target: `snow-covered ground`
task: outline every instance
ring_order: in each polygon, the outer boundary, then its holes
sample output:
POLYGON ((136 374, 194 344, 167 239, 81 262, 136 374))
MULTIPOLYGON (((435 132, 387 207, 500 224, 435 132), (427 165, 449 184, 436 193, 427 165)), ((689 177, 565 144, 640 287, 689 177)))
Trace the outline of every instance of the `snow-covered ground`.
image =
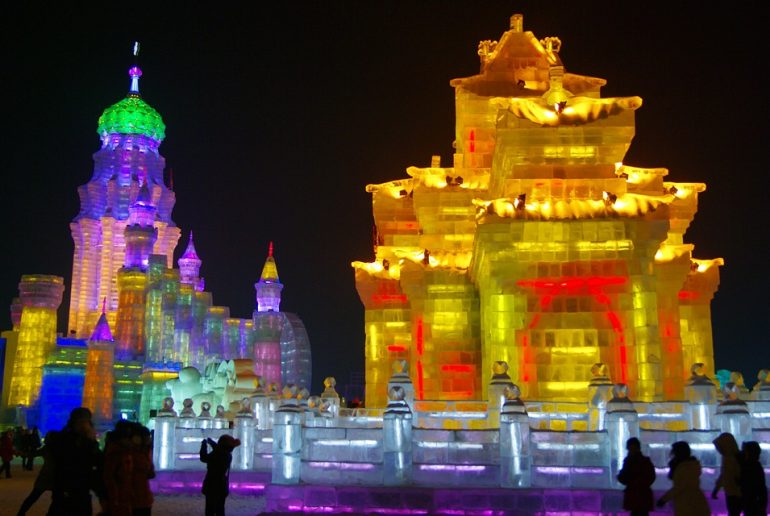
MULTIPOLYGON (((15 459, 12 464, 12 479, 6 479, 4 475, 0 478, 0 516, 16 516, 19 507, 31 490, 40 467, 39 460, 33 472, 23 471, 20 459, 15 459)), ((204 514, 204 495, 187 495, 183 496, 161 495, 156 495, 152 512, 153 516, 174 515, 196 516, 204 514)), ((262 512, 265 506, 264 497, 249 497, 229 496, 226 505, 226 512, 228 516, 253 516, 262 512)), ((45 516, 50 503, 50 492, 46 492, 38 501, 27 514, 31 516, 45 516)), ((94 499, 94 515, 98 509, 98 504, 94 499)))

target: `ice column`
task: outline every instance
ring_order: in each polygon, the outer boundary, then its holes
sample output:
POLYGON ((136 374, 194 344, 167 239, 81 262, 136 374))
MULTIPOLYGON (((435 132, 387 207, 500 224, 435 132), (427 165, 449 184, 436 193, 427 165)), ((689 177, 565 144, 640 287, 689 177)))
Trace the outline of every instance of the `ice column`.
POLYGON ((714 384, 706 375, 704 371, 705 367, 703 363, 695 363, 691 368, 691 375, 685 387, 685 394, 690 406, 690 419, 691 423, 690 428, 696 430, 708 430, 712 429, 712 414, 713 408, 716 403, 716 389, 714 384))
POLYGON ((752 436, 751 417, 746 402, 739 398, 740 392, 739 386, 732 382, 728 382, 723 388, 724 400, 717 405, 716 414, 717 422, 721 431, 732 433, 738 443, 750 441, 752 436))
POLYGON ((617 481, 616 477, 622 466, 625 455, 626 441, 631 437, 639 437, 639 421, 638 414, 631 401, 627 398, 628 388, 626 384, 618 383, 612 389, 613 396, 607 405, 606 423, 610 444, 610 484, 614 487, 622 487, 617 481))
POLYGON ((506 400, 505 393, 505 389, 514 386, 508 373, 509 367, 506 361, 495 361, 492 367, 493 375, 488 388, 488 416, 490 427, 498 426, 499 420, 500 411, 506 400))
POLYGON ((250 402, 248 398, 244 398, 241 402, 241 408, 235 417, 234 428, 235 437, 240 440, 241 446, 235 448, 233 455, 233 469, 238 470, 251 470, 254 465, 255 442, 256 434, 255 429, 256 423, 250 406, 250 402))
POLYGON ((321 395, 321 399, 329 404, 329 410, 335 419, 339 417, 340 402, 340 398, 335 388, 336 384, 336 379, 333 377, 328 377, 324 379, 324 390, 321 395))
POLYGON ((256 421, 256 427, 260 430, 266 430, 272 428, 272 420, 269 403, 269 399, 263 389, 263 378, 257 375, 257 388, 254 393, 250 396, 250 405, 252 408, 256 421))
POLYGON ((221 405, 217 405, 215 416, 213 420, 212 425, 214 429, 227 429, 229 426, 226 416, 224 407, 221 405))
POLYGON ((163 402, 163 407, 158 413, 155 423, 153 454, 153 462, 158 470, 171 470, 175 469, 175 440, 177 418, 176 413, 173 409, 174 400, 170 397, 166 397, 163 402))
POLYGON ((589 401, 589 416, 588 429, 591 431, 600 431, 605 429, 605 417, 607 409, 607 403, 611 397, 613 385, 609 377, 606 365, 602 363, 596 363, 591 368, 592 377, 589 383, 588 391, 589 401))
POLYGON ((287 385, 283 391, 283 403, 273 416, 273 445, 272 480, 273 484, 298 484, 300 480, 301 452, 302 440, 301 414, 297 402, 297 388, 293 385, 287 385))
POLYGON ((389 388, 389 402, 383 417, 383 435, 384 439, 383 455, 384 485, 389 486, 410 484, 412 480, 412 412, 406 400, 406 392, 402 386, 397 385, 389 388))
POLYGON ((506 401, 503 405, 500 416, 499 436, 500 442, 500 481, 502 487, 529 487, 531 478, 530 469, 531 461, 529 447, 529 420, 525 405, 520 398, 520 389, 514 385, 505 388, 506 401))

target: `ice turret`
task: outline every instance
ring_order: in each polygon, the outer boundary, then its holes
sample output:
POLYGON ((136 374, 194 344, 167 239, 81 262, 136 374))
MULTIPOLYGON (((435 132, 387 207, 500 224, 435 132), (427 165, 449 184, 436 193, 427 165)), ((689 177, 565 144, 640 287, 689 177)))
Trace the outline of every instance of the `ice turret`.
POLYGON ((270 311, 279 312, 280 310, 281 293, 283 286, 280 282, 278 275, 277 266, 273 254, 273 243, 271 242, 269 246, 269 251, 267 259, 264 265, 260 279, 255 285, 257 302, 257 312, 266 312, 270 311))
POLYGON ((113 372, 114 356, 114 342, 106 315, 105 299, 100 317, 88 342, 88 354, 86 366, 85 381, 83 389, 83 405, 91 410, 97 422, 103 424, 111 422, 113 412, 112 408, 114 376, 113 372))
POLYGON ((200 276, 200 269, 202 261, 197 254, 194 244, 192 231, 191 230, 187 247, 184 253, 178 260, 178 265, 181 279, 181 283, 189 285, 199 292, 204 290, 204 280, 200 276))

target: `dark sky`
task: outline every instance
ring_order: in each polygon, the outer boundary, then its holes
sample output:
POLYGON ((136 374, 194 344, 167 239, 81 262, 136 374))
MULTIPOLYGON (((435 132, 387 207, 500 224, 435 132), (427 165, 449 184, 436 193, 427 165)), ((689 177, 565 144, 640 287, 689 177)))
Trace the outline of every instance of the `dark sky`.
MULTIPOLYGON (((163 2, 94 3, 90 8, 35 2, 5 9, 0 20, 2 111, 2 183, 0 305, 8 306, 22 273, 52 273, 71 281, 72 245, 68 224, 78 211, 77 187, 91 178, 93 153, 98 149, 97 120, 103 109, 122 98, 127 92, 131 42, 141 40, 142 95, 164 117, 168 134, 160 149, 174 172, 177 200, 173 218, 185 233, 176 256, 185 248, 187 231, 193 228, 206 282, 216 304, 230 306, 233 317, 249 317, 254 307, 254 289, 270 240, 274 240, 281 279, 285 286, 282 309, 299 313, 307 326, 313 349, 315 392, 324 376, 332 373, 344 384, 350 371, 363 371, 363 311, 355 290, 351 260, 371 260, 371 200, 364 185, 405 177, 407 165, 426 166, 434 153, 451 162, 455 102, 449 79, 478 73, 477 41, 500 38, 512 13, 523 12, 525 27, 538 37, 559 36, 563 43, 561 55, 568 71, 606 78, 605 96, 640 95, 646 103, 637 113, 637 136, 624 162, 631 165, 668 167, 670 180, 708 183, 696 220, 688 234, 698 257, 725 257, 721 287, 712 306, 717 368, 741 369, 751 385, 759 367, 770 367, 770 314, 768 308, 768 159, 767 8, 763 2, 742 2, 712 10, 703 2, 448 1, 356 2, 282 2, 206 3, 206 8, 163 2)), ((70 290, 66 291, 59 321, 63 331, 70 290)), ((0 327, 11 325, 6 315, 0 327)))

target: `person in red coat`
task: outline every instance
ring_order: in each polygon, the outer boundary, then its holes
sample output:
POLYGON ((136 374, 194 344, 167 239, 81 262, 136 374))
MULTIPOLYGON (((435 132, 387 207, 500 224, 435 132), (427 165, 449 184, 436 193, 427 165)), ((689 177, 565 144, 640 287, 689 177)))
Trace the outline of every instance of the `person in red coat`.
POLYGON ((11 478, 11 462, 16 454, 13 444, 13 430, 5 431, 0 438, 0 459, 2 459, 2 465, 0 468, 0 472, 5 471, 6 478, 11 478))
POLYGON ((635 436, 627 440, 626 446, 628 453, 624 460, 622 468, 618 474, 617 478, 620 483, 626 486, 624 491, 623 508, 629 511, 632 516, 646 516, 653 508, 654 502, 653 493, 651 487, 656 477, 654 466, 649 458, 642 454, 640 441, 635 436))

